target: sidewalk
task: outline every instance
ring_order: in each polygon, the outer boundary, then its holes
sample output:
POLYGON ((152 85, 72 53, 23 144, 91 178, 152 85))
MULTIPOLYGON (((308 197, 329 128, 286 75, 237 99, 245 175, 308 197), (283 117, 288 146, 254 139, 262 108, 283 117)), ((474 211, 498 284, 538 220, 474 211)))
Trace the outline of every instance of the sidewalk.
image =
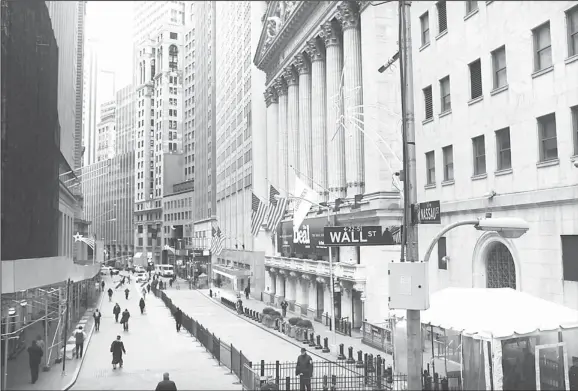
POLYGON ((93 334, 93 342, 76 382, 71 390, 131 390, 154 389, 157 383, 162 380, 162 374, 167 371, 180 389, 231 390, 240 390, 240 384, 234 384, 237 380, 234 376, 228 375, 229 370, 219 366, 212 358, 186 331, 176 332, 174 322, 163 302, 152 294, 147 294, 145 298, 146 304, 145 314, 141 315, 139 305, 141 287, 133 281, 133 284, 127 284, 116 292, 111 303, 105 298, 101 309, 102 315, 100 331, 93 334), (117 335, 121 335, 127 354, 123 356, 124 368, 112 370, 110 346, 117 335), (116 302, 131 313, 128 332, 123 331, 122 325, 115 323, 112 308, 116 302), (123 291, 126 286, 130 286, 129 300, 125 300, 123 291))
MULTIPOLYGON (((54 346, 51 358, 51 366, 48 372, 45 372, 41 369, 45 362, 42 363, 38 381, 34 384, 31 384, 30 371, 28 360, 29 359, 27 350, 23 351, 15 360, 9 361, 8 368, 8 390, 62 390, 66 388, 71 384, 82 364, 83 360, 74 358, 66 360, 66 368, 64 373, 62 369, 63 363, 55 363, 54 360, 59 356, 62 344, 58 347, 54 346)), ((83 327, 87 337, 84 348, 86 352, 91 340, 93 325, 92 313, 89 308, 85 314, 76 322, 72 322, 68 332, 69 337, 71 337, 79 321, 86 320, 83 327)), ((30 346, 31 342, 38 335, 44 336, 42 322, 39 322, 27 329, 26 336, 26 349, 30 346)), ((94 307, 98 308, 101 302, 102 297, 98 297, 94 307)), ((57 321, 52 321, 52 327, 56 328, 57 321)), ((51 337, 47 347, 53 342, 51 337)), ((70 351, 70 346, 69 344, 66 351, 70 351)), ((45 351, 45 356, 49 352, 45 351)), ((47 358, 43 356, 43 361, 47 358)))

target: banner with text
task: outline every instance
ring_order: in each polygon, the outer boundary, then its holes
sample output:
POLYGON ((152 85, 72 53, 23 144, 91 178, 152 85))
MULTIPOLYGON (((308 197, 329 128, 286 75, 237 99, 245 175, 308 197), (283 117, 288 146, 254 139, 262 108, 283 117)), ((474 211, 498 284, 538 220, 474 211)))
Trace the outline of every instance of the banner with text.
POLYGON ((287 221, 280 224, 277 231, 278 238, 277 243, 278 250, 282 256, 289 257, 296 257, 300 258, 304 256, 315 260, 316 256, 328 257, 328 249, 324 242, 324 228, 327 224, 327 217, 318 217, 304 220, 299 229, 295 231, 293 221, 287 221))

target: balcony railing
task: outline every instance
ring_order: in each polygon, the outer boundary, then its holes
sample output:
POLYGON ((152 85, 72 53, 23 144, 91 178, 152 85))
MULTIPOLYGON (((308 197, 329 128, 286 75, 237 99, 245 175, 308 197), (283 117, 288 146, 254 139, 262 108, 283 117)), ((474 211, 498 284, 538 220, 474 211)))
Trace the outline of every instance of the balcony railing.
MULTIPOLYGON (((330 273, 329 262, 305 259, 278 257, 265 257, 265 266, 271 267, 315 275, 323 277, 329 277, 330 273)), ((362 281, 366 281, 366 271, 365 266, 357 264, 352 264, 341 262, 337 262, 333 264, 333 272, 336 277, 349 280, 362 281)))

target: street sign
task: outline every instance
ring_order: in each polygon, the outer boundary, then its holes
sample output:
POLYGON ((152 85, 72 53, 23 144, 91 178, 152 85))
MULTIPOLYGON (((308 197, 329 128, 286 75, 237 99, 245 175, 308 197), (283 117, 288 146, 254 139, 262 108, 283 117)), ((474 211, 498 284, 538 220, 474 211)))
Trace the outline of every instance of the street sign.
POLYGON ((387 242, 387 238, 383 235, 381 226, 334 226, 330 227, 324 227, 324 244, 327 246, 378 246, 392 244, 387 242))
POLYGON ((438 200, 436 201, 425 202, 419 204, 419 212, 418 210, 419 222, 421 224, 441 224, 441 218, 440 211, 441 213, 440 205, 440 201, 438 200))

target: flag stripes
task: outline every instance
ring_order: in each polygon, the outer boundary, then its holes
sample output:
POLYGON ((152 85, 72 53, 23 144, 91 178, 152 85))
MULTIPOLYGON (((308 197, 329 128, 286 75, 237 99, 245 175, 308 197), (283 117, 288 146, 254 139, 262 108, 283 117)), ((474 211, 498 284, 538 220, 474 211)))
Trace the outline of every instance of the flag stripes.
POLYGON ((282 219, 285 213, 287 205, 287 197, 281 197, 279 191, 274 187, 270 184, 269 201, 269 215, 267 229, 271 231, 275 231, 278 225, 282 219))
POLYGON ((266 204, 259 199, 253 192, 252 194, 252 204, 251 227, 251 233, 253 236, 257 236, 260 228, 265 218, 267 210, 266 204))

